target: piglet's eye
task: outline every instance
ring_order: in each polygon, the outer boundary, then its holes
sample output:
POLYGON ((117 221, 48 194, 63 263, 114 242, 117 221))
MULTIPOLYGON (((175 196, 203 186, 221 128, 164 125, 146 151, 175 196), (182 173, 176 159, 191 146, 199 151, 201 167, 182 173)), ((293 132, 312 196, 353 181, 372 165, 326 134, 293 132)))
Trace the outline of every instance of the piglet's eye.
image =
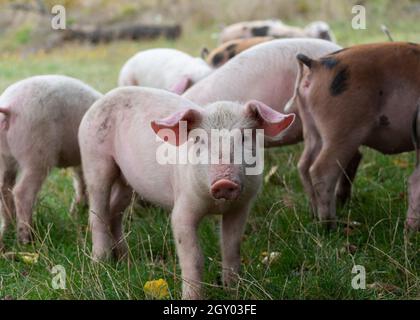
POLYGON ((198 136, 196 136, 194 140, 194 144, 196 144, 200 142, 200 137, 198 136))

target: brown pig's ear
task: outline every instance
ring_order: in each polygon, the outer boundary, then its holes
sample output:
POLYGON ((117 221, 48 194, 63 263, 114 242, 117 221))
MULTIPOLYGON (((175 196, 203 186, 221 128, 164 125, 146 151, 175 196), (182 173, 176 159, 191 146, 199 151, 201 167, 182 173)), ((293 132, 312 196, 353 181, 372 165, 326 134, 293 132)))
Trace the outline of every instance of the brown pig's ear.
POLYGON ((299 53, 296 57, 298 61, 305 65, 306 66, 310 69, 314 66, 315 62, 314 60, 303 54, 299 53))
POLYGON ((264 135, 271 137, 275 137, 288 128, 293 123, 295 118, 295 114, 285 114, 278 112, 261 102, 260 101, 252 100, 247 103, 245 107, 247 115, 253 118, 259 122, 258 128, 264 129, 264 135))
POLYGON ((173 145, 178 146, 186 142, 188 138, 188 132, 194 127, 200 123, 202 119, 202 115, 200 111, 195 109, 185 109, 180 111, 176 112, 169 116, 163 119, 155 120, 151 122, 151 126, 156 135, 157 135, 163 140, 173 145))

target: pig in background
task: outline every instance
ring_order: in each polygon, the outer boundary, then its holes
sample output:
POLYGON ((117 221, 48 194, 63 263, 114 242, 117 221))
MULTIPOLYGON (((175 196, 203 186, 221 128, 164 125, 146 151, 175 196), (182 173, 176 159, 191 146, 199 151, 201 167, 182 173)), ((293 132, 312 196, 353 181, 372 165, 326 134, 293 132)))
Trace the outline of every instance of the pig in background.
POLYGON ((266 37, 268 36, 276 38, 317 38, 334 42, 336 42, 335 36, 327 23, 322 21, 316 21, 309 24, 304 28, 297 27, 286 25, 282 21, 277 19, 278 20, 263 20, 239 22, 228 26, 223 29, 219 36, 219 43, 225 43, 225 42, 237 39, 242 39, 256 37, 266 37))
MULTIPOLYGON (((294 114, 284 115, 257 101, 251 101, 247 103, 217 102, 202 108, 182 97, 162 90, 136 87, 126 87, 113 90, 96 102, 86 114, 80 126, 79 137, 83 166, 89 197, 91 226, 93 241, 93 255, 95 259, 103 259, 113 255, 118 258, 125 257, 127 249, 122 224, 123 211, 129 205, 133 189, 143 198, 171 211, 171 222, 183 279, 183 298, 190 299, 202 298, 201 285, 204 260, 199 244, 198 227, 204 217, 211 214, 222 214, 221 238, 223 265, 223 280, 226 285, 233 285, 240 266, 240 245, 246 219, 261 184, 261 174, 247 176, 246 168, 253 165, 244 162, 240 164, 220 163, 222 153, 216 152, 217 164, 194 163, 158 164, 157 151, 167 136, 174 135, 166 144, 175 151, 185 144, 195 153, 208 151, 209 146, 200 135, 191 137, 193 129, 203 129, 209 138, 211 129, 225 129, 229 132, 235 129, 264 129, 265 134, 275 136, 287 129, 293 121, 294 114), (188 139, 181 134, 182 122, 187 122, 188 139)), ((243 155, 263 150, 246 149, 242 139, 243 155)))
POLYGON ((416 166, 415 170, 409 179, 408 183, 409 187, 408 191, 409 195, 409 199, 407 217, 405 226, 408 230, 415 231, 420 231, 420 168, 419 164, 420 162, 420 97, 417 104, 417 109, 415 114, 413 118, 412 135, 415 149, 416 153, 416 166))
POLYGON ((211 66, 214 68, 218 68, 237 55, 242 52, 258 44, 265 42, 270 41, 274 39, 273 37, 251 37, 253 38, 231 40, 224 43, 215 49, 210 52, 207 48, 204 48, 201 55, 204 60, 211 66))
POLYGON ((0 115, 1 119, 0 138, 0 172, 1 194, 1 212, 2 224, 0 236, 0 243, 4 233, 16 215, 18 239, 22 243, 32 242, 32 213, 37 195, 49 173, 55 167, 75 167, 74 185, 76 194, 72 207, 84 200, 85 190, 80 164, 81 162, 77 134, 80 122, 87 109, 102 95, 79 80, 62 76, 47 75, 33 77, 17 82, 6 89, 0 98, 0 115))
POLYGON ((122 68, 119 75, 118 86, 139 86, 163 89, 180 94, 197 82, 209 75, 213 70, 202 58, 195 58, 185 53, 174 49, 158 48, 156 49, 151 49, 139 52, 127 61, 122 68))
POLYGON ((335 36, 330 27, 326 22, 322 21, 315 21, 305 26, 303 30, 306 37, 312 38, 316 38, 325 40, 330 41, 336 43, 337 41, 335 36))
MULTIPOLYGON (((294 96, 288 105, 287 111, 297 110, 303 123, 305 148, 300 158, 298 167, 304 188, 310 200, 313 213, 329 227, 336 227, 336 205, 334 196, 334 189, 342 172, 355 158, 360 158, 359 147, 364 145, 386 154, 395 154, 413 150, 411 135, 411 125, 420 91, 420 45, 412 43, 395 42, 354 46, 316 60, 310 58, 302 54, 298 55, 299 73, 294 96)), ((415 228, 419 222, 412 218, 418 214, 408 212, 407 226, 415 228)))

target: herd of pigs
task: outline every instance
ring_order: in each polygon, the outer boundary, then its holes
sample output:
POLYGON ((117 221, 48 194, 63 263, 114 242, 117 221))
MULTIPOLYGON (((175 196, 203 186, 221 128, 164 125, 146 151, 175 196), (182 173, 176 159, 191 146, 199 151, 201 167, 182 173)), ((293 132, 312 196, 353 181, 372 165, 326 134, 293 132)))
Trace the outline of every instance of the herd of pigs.
MULTIPOLYGON (((204 262, 198 240, 197 229, 203 217, 210 214, 221 214, 223 283, 230 287, 237 278, 240 266, 240 245, 246 219, 261 185, 261 175, 245 175, 247 164, 228 163, 159 165, 156 159, 156 149, 163 144, 176 149, 185 143, 193 150, 201 148, 200 140, 181 137, 181 123, 185 121, 188 133, 199 127, 209 133, 214 129, 264 130, 266 149, 304 141, 304 149, 298 164, 301 180, 310 201, 312 214, 329 228, 336 227, 336 201, 344 202, 349 199, 353 180, 362 157, 359 148, 363 145, 387 154, 393 154, 420 149, 420 118, 418 114, 420 93, 420 45, 415 43, 391 42, 359 45, 343 49, 337 43, 327 23, 315 22, 302 29, 286 25, 278 20, 241 22, 227 27, 220 34, 220 46, 213 51, 203 50, 202 57, 193 57, 177 50, 160 48, 140 52, 126 62, 121 70, 117 88, 104 95, 78 80, 60 75, 34 76, 9 86, 0 97, 0 164, 2 235, 16 218, 17 236, 21 243, 33 242, 32 213, 38 192, 53 167, 73 167, 75 195, 70 212, 88 200, 93 260, 126 258, 127 250, 123 226, 123 212, 131 202, 133 190, 144 200, 161 206, 171 211, 171 222, 183 280, 182 297, 189 299, 203 298, 201 284, 204 262), (167 141, 163 133, 169 130, 174 133, 176 139, 167 141)), ((420 169, 414 172, 409 182, 410 193, 406 229, 416 231, 420 226, 420 169)))

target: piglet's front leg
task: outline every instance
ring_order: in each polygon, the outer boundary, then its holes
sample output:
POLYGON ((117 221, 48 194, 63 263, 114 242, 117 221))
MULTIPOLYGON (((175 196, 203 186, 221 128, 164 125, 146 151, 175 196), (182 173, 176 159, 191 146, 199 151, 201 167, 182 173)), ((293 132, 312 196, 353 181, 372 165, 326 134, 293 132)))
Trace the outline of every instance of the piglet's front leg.
POLYGON ((201 284, 204 265, 204 260, 199 243, 198 234, 198 226, 203 216, 198 214, 191 209, 191 207, 183 204, 176 204, 172 212, 171 219, 172 227, 182 274, 183 283, 182 288, 182 298, 194 300, 202 299, 202 293, 201 284))
POLYGON ((240 269, 241 259, 240 252, 241 240, 244 230, 245 224, 249 210, 247 206, 231 212, 225 213, 222 218, 221 238, 221 242, 223 262, 223 282, 225 286, 229 287, 235 284, 238 278, 238 274, 240 269))

